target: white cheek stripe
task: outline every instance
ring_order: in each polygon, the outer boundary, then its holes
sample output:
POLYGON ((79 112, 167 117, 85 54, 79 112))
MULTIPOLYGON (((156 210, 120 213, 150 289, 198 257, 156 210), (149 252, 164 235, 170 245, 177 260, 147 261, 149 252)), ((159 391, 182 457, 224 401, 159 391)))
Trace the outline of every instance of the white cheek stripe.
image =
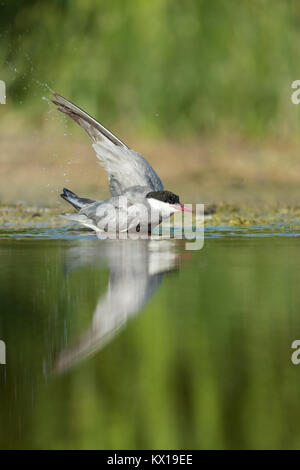
POLYGON ((174 213, 178 211, 168 203, 163 202, 153 198, 149 198, 148 201, 152 210, 155 212, 160 212, 162 215, 163 216, 165 215, 167 217, 169 215, 174 213))

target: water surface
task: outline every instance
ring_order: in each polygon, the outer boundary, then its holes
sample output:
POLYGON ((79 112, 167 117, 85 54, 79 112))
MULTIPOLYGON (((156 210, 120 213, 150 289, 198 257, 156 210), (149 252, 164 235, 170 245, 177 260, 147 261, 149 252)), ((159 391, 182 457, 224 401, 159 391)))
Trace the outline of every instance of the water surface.
POLYGON ((266 227, 260 226, 247 229, 206 227, 204 249, 186 252, 184 240, 102 241, 90 233, 77 230, 37 228, 17 230, 7 226, 0 234, 0 338, 6 343, 7 365, 0 365, 0 448, 266 448, 299 448, 300 444, 300 367, 291 363, 291 342, 300 338, 300 280, 299 259, 300 241, 297 234, 278 226, 266 227))

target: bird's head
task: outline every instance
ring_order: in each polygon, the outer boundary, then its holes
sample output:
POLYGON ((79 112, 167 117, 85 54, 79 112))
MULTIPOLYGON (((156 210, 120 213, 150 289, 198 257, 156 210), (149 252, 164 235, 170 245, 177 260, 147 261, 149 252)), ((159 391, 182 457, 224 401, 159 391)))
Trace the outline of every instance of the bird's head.
POLYGON ((150 206, 154 209, 164 211, 168 210, 172 213, 179 211, 183 211, 192 212, 192 210, 184 206, 179 200, 179 196, 169 191, 152 191, 147 194, 146 197, 149 201, 150 206))

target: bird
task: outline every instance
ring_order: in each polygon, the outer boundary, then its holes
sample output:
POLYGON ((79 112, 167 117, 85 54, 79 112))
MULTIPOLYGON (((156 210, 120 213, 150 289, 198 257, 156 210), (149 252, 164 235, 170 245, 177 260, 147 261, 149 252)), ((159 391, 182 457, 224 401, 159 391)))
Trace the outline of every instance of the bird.
POLYGON ((52 101, 60 112, 64 113, 83 128, 90 138, 99 162, 104 168, 108 175, 111 198, 104 200, 96 200, 79 196, 65 187, 60 196, 76 209, 77 213, 64 214, 66 218, 80 223, 84 226, 101 233, 108 232, 139 232, 151 234, 153 229, 177 211, 193 211, 180 202, 179 196, 170 191, 164 189, 163 183, 153 168, 143 156, 131 149, 110 131, 84 111, 56 92, 52 91, 53 97, 52 101))

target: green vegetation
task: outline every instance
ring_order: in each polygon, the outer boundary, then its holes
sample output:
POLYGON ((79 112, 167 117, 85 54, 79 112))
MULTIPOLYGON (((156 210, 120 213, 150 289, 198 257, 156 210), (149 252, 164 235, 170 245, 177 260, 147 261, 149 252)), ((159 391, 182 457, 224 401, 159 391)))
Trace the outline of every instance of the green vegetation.
POLYGON ((267 135, 279 135, 290 136, 300 132, 300 120, 298 108, 290 100, 292 81, 299 79, 300 48, 300 13, 298 0, 263 0, 227 1, 189 0, 185 2, 166 0, 105 1, 83 0, 12 0, 0 6, 0 59, 4 65, 0 78, 6 81, 8 107, 28 124, 41 125, 41 117, 45 112, 45 103, 40 100, 43 95, 47 96, 47 85, 75 101, 95 115, 102 116, 106 123, 126 122, 126 130, 146 136, 160 135, 175 136, 208 133, 230 133, 258 138, 267 135))
MULTIPOLYGON (((294 229, 299 230, 300 210, 300 206, 270 205, 265 205, 255 206, 250 204, 242 203, 234 205, 221 203, 218 205, 206 206, 207 215, 204 225, 218 228, 231 226, 236 227, 243 226, 251 231, 253 226, 266 225, 270 228, 274 225, 282 224, 282 229, 286 230, 294 229)), ((13 229, 47 228, 72 227, 72 222, 68 221, 59 216, 67 211, 60 208, 51 208, 31 206, 24 206, 20 204, 13 206, 0 206, 0 226, 13 229)), ((81 225, 75 225, 80 229, 81 225)), ((88 233, 94 233, 89 230, 88 233)), ((198 223, 194 220, 195 225, 198 223)))
MULTIPOLYGON (((0 336, 7 343, 7 366, 0 367, 0 448, 181 448, 300 448, 299 368, 290 363, 292 340, 299 338, 300 324, 299 270, 300 196, 300 107, 291 104, 291 83, 300 78, 300 12, 298 0, 111 0, 8 0, 0 5, 0 60, 3 65, 0 77, 7 84, 7 104, 1 108, 0 190, 0 297, 1 301, 0 336), (183 252, 181 240, 177 244, 178 270, 164 274, 163 283, 142 310, 104 349, 59 377, 54 372, 58 356, 90 325, 99 296, 107 290, 109 268, 95 257, 89 265, 77 269, 68 267, 68 256, 94 244, 98 250, 100 240, 84 239, 84 232, 72 230, 69 223, 57 216, 71 209, 58 196, 65 185, 84 197, 107 198, 107 174, 95 165, 96 158, 85 134, 41 98, 50 98, 50 88, 66 96, 117 132, 130 146, 146 156, 162 178, 166 187, 179 194, 183 202, 214 204, 216 209, 207 220, 205 246, 201 251, 183 252)), ((120 271, 126 271, 126 256, 120 258, 120 271)))

